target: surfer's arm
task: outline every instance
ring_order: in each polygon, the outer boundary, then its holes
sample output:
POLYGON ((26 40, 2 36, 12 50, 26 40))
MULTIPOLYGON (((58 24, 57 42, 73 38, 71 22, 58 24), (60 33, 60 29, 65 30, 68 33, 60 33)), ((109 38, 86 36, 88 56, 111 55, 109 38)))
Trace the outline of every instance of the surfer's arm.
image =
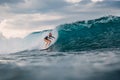
POLYGON ((55 39, 54 35, 53 37, 52 35, 51 37, 55 39))
POLYGON ((49 39, 55 38, 54 39, 56 38, 54 36, 50 36, 49 39))

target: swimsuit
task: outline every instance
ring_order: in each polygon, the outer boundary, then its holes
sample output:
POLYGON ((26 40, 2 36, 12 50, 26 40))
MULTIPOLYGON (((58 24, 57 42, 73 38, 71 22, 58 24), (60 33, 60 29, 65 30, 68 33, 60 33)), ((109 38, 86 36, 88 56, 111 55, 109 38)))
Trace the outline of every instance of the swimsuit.
POLYGON ((48 38, 50 37, 47 36, 43 39, 50 40, 48 38))
POLYGON ((50 39, 55 37, 52 36, 47 36, 43 39, 48 40, 50 39))

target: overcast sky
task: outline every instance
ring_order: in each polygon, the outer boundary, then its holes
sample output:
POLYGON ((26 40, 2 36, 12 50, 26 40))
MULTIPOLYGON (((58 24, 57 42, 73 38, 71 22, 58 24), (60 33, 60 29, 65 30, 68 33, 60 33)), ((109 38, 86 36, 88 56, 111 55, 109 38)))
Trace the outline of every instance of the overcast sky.
POLYGON ((50 29, 55 27, 58 25, 66 23, 70 23, 76 21, 92 19, 102 17, 100 16, 104 16, 111 15, 120 16, 120 0, 0 0, 0 32, 5 36, 8 38, 11 37, 23 37, 27 34, 34 31, 38 31, 46 29, 50 29))

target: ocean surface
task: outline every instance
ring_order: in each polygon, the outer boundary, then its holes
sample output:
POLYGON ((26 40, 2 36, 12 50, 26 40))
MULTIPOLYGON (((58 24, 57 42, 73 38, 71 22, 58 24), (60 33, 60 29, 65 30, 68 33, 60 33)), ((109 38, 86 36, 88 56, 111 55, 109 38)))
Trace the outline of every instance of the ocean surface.
POLYGON ((47 30, 38 32, 34 32, 30 34, 22 39, 16 38, 7 39, 0 35, 0 80, 120 80, 120 17, 116 16, 105 16, 107 17, 102 17, 97 19, 85 21, 79 21, 69 24, 60 25, 55 28, 55 29, 51 30, 47 30), (52 32, 55 37, 48 49, 46 50, 40 51, 45 48, 44 37, 50 32, 52 32))
POLYGON ((30 51, 20 52, 13 54, 4 54, 0 55, 0 80, 120 80, 120 49, 102 49, 100 50, 87 51, 75 52, 51 52, 37 51, 39 50, 34 51, 30 51))

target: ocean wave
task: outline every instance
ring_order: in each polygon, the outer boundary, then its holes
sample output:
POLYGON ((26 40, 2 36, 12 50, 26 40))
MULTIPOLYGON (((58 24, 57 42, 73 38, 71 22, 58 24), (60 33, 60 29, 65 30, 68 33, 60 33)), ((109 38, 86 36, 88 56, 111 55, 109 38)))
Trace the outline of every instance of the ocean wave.
POLYGON ((2 37, 0 37, 0 53, 13 53, 21 51, 38 50, 44 49, 45 46, 44 37, 48 35, 49 32, 52 32, 55 37, 55 39, 52 43, 48 49, 51 51, 56 51, 60 52, 71 51, 75 52, 78 51, 83 51, 99 49, 106 48, 119 48, 120 46, 120 17, 114 16, 108 16, 106 17, 102 17, 97 19, 85 21, 79 21, 69 24, 65 24, 58 26, 54 29, 52 30, 48 30, 36 32, 34 32, 25 37, 26 38, 21 39, 17 38, 8 39, 4 38, 1 34, 2 37))
POLYGON ((85 21, 79 21, 74 23, 61 25, 56 28, 58 31, 58 35, 59 35, 58 39, 55 44, 50 47, 53 51, 76 51, 87 50, 91 50, 105 48, 119 48, 120 46, 120 17, 112 16, 108 16, 106 17, 102 17, 98 19, 85 21))

